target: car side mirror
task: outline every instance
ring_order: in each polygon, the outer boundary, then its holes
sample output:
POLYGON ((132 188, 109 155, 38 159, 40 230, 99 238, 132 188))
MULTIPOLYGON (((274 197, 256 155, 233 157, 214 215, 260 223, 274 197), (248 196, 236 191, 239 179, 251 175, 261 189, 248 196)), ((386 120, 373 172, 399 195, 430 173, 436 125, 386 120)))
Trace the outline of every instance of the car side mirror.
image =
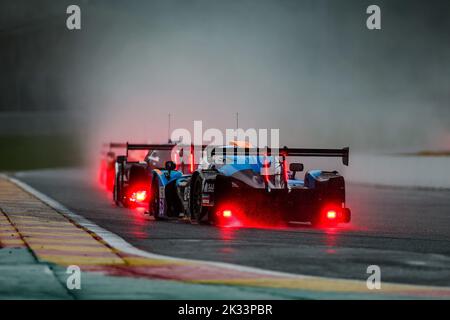
POLYGON ((176 169, 176 164, 172 161, 166 161, 165 164, 165 169, 170 172, 171 171, 176 169))
POLYGON ((295 180, 295 176, 296 172, 300 172, 304 170, 304 165, 301 163, 290 163, 289 168, 289 170, 293 172, 293 177, 295 180))
POLYGON ((291 163, 289 167, 289 170, 295 172, 300 172, 304 170, 304 165, 301 163, 291 163))

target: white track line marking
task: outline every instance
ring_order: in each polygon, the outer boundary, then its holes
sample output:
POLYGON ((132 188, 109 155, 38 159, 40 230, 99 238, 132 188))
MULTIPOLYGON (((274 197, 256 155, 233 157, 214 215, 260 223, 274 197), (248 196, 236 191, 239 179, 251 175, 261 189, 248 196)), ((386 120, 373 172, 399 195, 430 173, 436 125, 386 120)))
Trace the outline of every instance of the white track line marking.
POLYGON ((293 274, 282 272, 266 270, 253 267, 248 267, 227 263, 199 260, 180 258, 150 253, 142 250, 135 247, 119 236, 111 232, 106 230, 85 218, 73 212, 60 203, 23 182, 13 177, 6 176, 6 178, 37 198, 55 210, 71 219, 81 226, 94 233, 104 240, 108 245, 122 252, 135 255, 146 258, 155 259, 160 259, 176 261, 181 261, 193 263, 197 263, 234 270, 244 272, 252 272, 272 276, 277 276, 301 278, 316 278, 318 277, 293 274))
MULTIPOLYGON (((150 253, 137 248, 132 245, 119 236, 102 228, 96 224, 81 216, 73 212, 55 200, 33 188, 29 185, 15 178, 0 174, 10 181, 14 183, 63 215, 67 216, 81 226, 101 237, 108 245, 122 252, 150 259, 160 259, 176 261, 181 261, 191 263, 199 263, 205 265, 217 267, 240 272, 244 272, 255 273, 268 276, 274 276, 297 279, 313 279, 329 281, 343 281, 349 283, 361 284, 366 282, 361 280, 345 279, 327 277, 313 276, 274 271, 251 267, 244 266, 228 263, 191 259, 179 258, 150 253)), ((405 288, 424 288, 442 290, 448 288, 446 287, 421 286, 410 284, 402 284, 388 283, 391 285, 399 285, 405 288)))

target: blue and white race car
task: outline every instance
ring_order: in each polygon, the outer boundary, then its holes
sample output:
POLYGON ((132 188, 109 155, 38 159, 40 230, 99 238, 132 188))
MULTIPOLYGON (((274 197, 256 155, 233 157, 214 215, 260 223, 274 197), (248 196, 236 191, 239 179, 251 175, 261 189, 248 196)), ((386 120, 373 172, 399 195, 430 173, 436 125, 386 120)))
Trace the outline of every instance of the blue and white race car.
MULTIPOLYGON (((336 171, 312 170, 306 172, 303 179, 297 178, 297 173, 303 171, 303 163, 292 163, 288 166, 287 159, 291 157, 341 157, 344 165, 348 165, 349 148, 337 149, 306 149, 285 147, 280 149, 258 148, 242 148, 236 145, 229 146, 202 146, 202 156, 199 164, 194 166, 195 145, 190 147, 189 171, 183 161, 177 164, 173 161, 166 161, 164 168, 152 169, 150 193, 149 212, 157 220, 183 217, 199 223, 208 223, 218 225, 243 226, 257 224, 269 225, 294 222, 308 222, 315 226, 320 225, 334 226, 339 223, 349 223, 351 216, 350 209, 345 206, 345 179, 336 171)), ((184 154, 179 150, 176 154, 182 159, 184 154)))

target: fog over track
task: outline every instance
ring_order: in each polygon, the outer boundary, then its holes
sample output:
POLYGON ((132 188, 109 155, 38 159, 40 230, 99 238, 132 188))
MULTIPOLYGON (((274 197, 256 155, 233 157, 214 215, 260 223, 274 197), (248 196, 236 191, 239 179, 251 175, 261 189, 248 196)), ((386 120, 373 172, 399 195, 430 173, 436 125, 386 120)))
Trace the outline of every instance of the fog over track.
POLYGON ((86 114, 91 118, 91 142, 118 140, 164 142, 167 138, 167 112, 172 114, 172 127, 192 129, 193 120, 202 120, 205 128, 234 128, 234 112, 240 112, 240 123, 243 128, 280 128, 281 144, 309 147, 332 147, 349 145, 352 149, 373 150, 405 150, 425 148, 450 148, 450 111, 448 107, 450 76, 441 70, 450 65, 449 22, 441 13, 449 11, 449 2, 433 0, 425 6, 420 1, 381 1, 377 3, 382 9, 382 30, 371 32, 365 27, 366 5, 360 1, 277 1, 273 0, 215 1, 196 0, 188 3, 160 1, 138 2, 126 6, 114 1, 105 11, 96 10, 87 22, 90 32, 80 48, 87 58, 79 61, 77 75, 86 84, 80 95, 87 104, 86 114), (92 43, 101 38, 101 46, 92 47, 92 43), (107 30, 99 28, 100 22, 109 26, 107 30))
POLYGON ((342 169, 347 181, 383 186, 420 188, 431 189, 450 189, 450 157, 448 156, 427 156, 405 155, 379 154, 352 154, 350 166, 342 169))
POLYGON ((192 128, 193 120, 202 120, 205 128, 234 128, 234 112, 240 112, 240 123, 243 128, 280 128, 281 145, 304 147, 335 147, 350 146, 352 150, 370 151, 384 150, 450 149, 450 119, 449 96, 450 34, 450 3, 444 0, 422 1, 416 0, 376 1, 382 10, 382 30, 370 31, 365 27, 367 3, 359 0, 340 2, 328 0, 306 1, 293 0, 189 1, 145 0, 43 1, 17 0, 0 3, 1 76, 0 122, 10 125, 11 121, 26 127, 35 119, 44 133, 51 127, 57 127, 52 113, 63 113, 58 126, 79 134, 89 161, 92 154, 97 155, 99 143, 113 141, 165 142, 167 138, 167 112, 172 114, 172 128, 192 128), (65 27, 66 9, 69 4, 79 4, 82 14, 82 30, 70 31, 65 27))

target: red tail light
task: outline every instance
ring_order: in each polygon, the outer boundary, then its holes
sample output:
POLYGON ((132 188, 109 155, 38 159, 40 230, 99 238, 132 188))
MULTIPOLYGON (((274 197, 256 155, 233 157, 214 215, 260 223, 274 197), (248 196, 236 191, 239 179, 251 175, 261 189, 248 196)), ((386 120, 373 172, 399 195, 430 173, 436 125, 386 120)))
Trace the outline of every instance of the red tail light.
POLYGON ((145 200, 147 196, 146 191, 139 191, 141 192, 137 192, 136 195, 136 200, 139 201, 143 201, 145 200))
POLYGON ((230 210, 225 210, 222 212, 222 216, 225 218, 230 218, 232 215, 232 211, 230 210))
POLYGON ((286 160, 283 160, 283 173, 285 182, 287 182, 289 178, 288 175, 287 163, 286 160))
POLYGON ((191 144, 190 149, 190 153, 189 157, 190 161, 190 172, 193 173, 194 171, 194 155, 195 149, 193 144, 191 144))
POLYGON ((145 191, 136 191, 138 192, 133 192, 130 198, 130 201, 135 202, 142 202, 146 200, 147 196, 147 192, 145 191))
POLYGON ((190 172, 193 173, 194 171, 194 158, 193 154, 190 154, 190 172))
POLYGON ((331 220, 335 220, 337 217, 337 212, 333 210, 328 210, 330 211, 327 211, 326 215, 327 219, 331 220))
POLYGON ((269 161, 265 160, 263 164, 264 176, 264 180, 265 178, 266 183, 269 183, 270 178, 269 175, 269 165, 270 165, 269 161))

